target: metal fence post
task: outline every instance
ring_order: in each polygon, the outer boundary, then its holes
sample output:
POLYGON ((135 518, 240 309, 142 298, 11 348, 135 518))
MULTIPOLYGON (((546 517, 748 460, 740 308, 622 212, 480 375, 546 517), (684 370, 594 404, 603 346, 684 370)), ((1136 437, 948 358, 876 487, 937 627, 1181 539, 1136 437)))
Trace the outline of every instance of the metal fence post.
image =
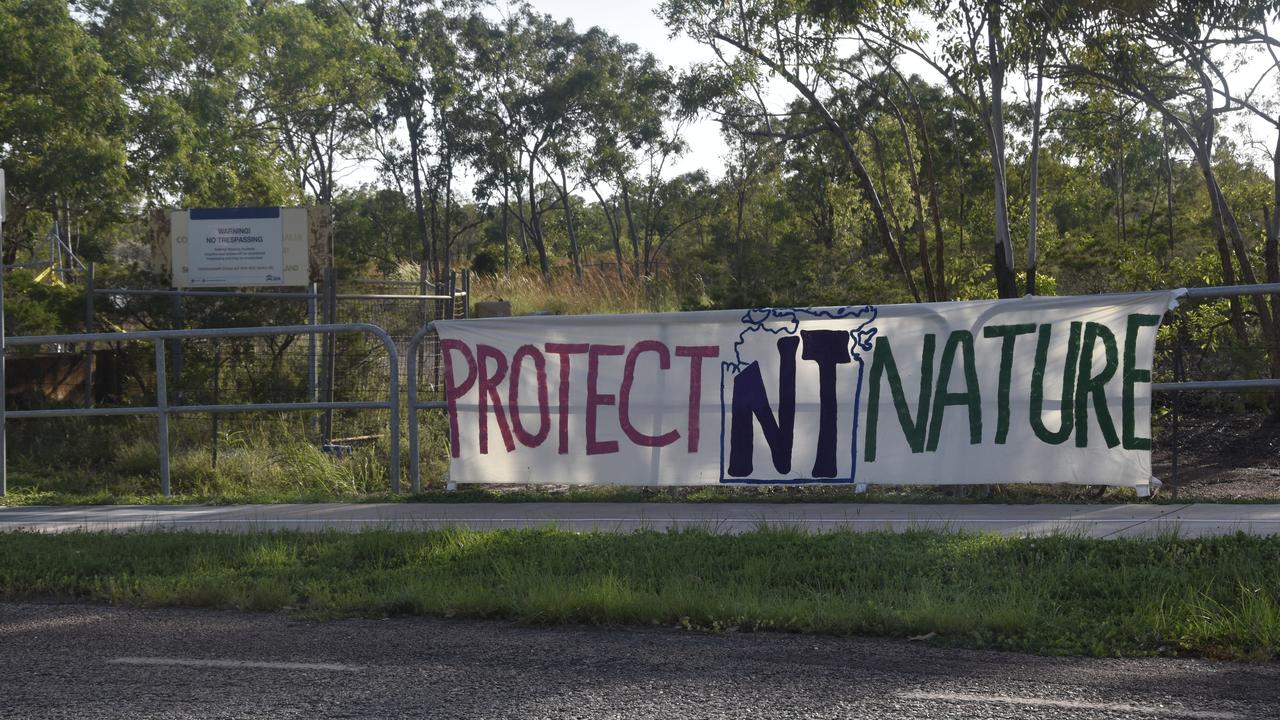
POLYGON ((417 395, 419 359, 420 348, 423 340, 433 325, 429 322, 413 336, 407 349, 407 365, 406 380, 408 384, 407 391, 407 414, 409 441, 409 462, 410 490, 412 494, 421 493, 419 437, 419 429, 417 417, 417 395))
MULTIPOLYGON (((1179 486, 1180 452, 1182 441, 1180 433, 1181 397, 1182 393, 1174 393, 1172 404, 1172 416, 1171 429, 1172 437, 1171 475, 1170 479, 1172 499, 1177 500, 1179 493, 1179 486)), ((1188 338, 1186 315, 1185 309, 1179 308, 1176 312, 1176 330, 1174 342, 1174 380, 1179 383, 1185 381, 1185 362, 1184 353, 1188 338)))
MULTIPOLYGON (((307 399, 311 402, 319 401, 317 381, 317 337, 315 331, 308 334, 308 367, 307 372, 308 392, 307 399)), ((307 324, 312 327, 317 326, 317 306, 318 286, 316 282, 311 282, 308 287, 307 308, 307 324)), ((320 431, 320 417, 314 417, 313 431, 318 435, 320 431)))
MULTIPOLYGON (((84 331, 89 334, 94 331, 95 261, 90 261, 87 266, 86 273, 85 312, 84 331)), ((93 406, 94 342, 85 342, 85 351, 84 407, 88 408, 93 406)))
MULTIPOLYGON (((317 377, 317 337, 315 332, 309 334, 308 353, 308 399, 313 402, 318 400, 317 377)), ((318 283, 312 282, 309 286, 309 294, 306 301, 307 305, 307 324, 314 327, 317 323, 317 305, 318 283)))
POLYGON ((390 370, 389 395, 388 403, 389 407, 390 425, 389 430, 391 443, 389 465, 390 476, 393 493, 398 495, 401 491, 400 472, 400 398, 399 379, 400 365, 395 343, 387 338, 380 338, 384 342, 388 355, 388 361, 390 370))
POLYGON ((468 319, 470 315, 471 298, 470 293, 471 269, 467 268, 463 272, 462 280, 463 284, 462 288, 463 298, 463 319, 468 319))
MULTIPOLYGON (((211 413, 211 467, 216 470, 218 461, 219 433, 219 421, 217 413, 211 413)), ((214 356, 212 401, 214 405, 220 404, 220 377, 221 355, 220 348, 216 348, 214 356)))
MULTIPOLYGON (((174 338, 171 352, 174 368, 174 376, 177 383, 175 394, 178 404, 183 403, 183 385, 182 381, 183 365, 183 351, 181 339, 174 338)), ((184 330, 184 321, 181 289, 173 294, 172 309, 173 315, 172 322, 173 330, 184 330)))
POLYGON ((155 348, 156 405, 158 420, 158 443, 162 494, 166 497, 170 495, 168 412, 166 360, 163 340, 157 338, 154 342, 155 348))
POLYGON ((448 276, 445 294, 447 296, 444 317, 451 320, 455 315, 455 302, 457 282, 457 272, 451 271, 448 276))
POLYGON ((7 494, 7 433, 6 420, 7 388, 5 374, 5 356, 6 352, 4 310, 4 292, 3 239, 4 226, 3 217, 3 208, 5 200, 3 177, 3 171, 0 169, 0 498, 7 494))
MULTIPOLYGON (((324 402, 332 402, 334 397, 335 373, 336 335, 330 332, 325 334, 322 340, 323 350, 322 393, 324 402)), ((325 299, 323 312, 325 324, 334 324, 336 320, 336 291, 333 267, 326 267, 324 274, 325 299)), ((333 414, 331 409, 324 412, 322 424, 322 441, 327 444, 332 441, 333 431, 332 422, 333 414)))

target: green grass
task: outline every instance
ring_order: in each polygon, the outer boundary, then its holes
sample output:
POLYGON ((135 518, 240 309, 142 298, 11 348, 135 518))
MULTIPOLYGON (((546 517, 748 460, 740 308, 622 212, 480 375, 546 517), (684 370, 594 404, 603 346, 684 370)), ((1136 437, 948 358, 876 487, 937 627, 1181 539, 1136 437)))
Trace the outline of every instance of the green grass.
POLYGON ((420 615, 511 618, 530 623, 654 624, 713 631, 787 631, 912 636, 936 633, 933 642, 1054 654, 1115 655, 1193 655, 1263 661, 1280 658, 1280 538, 1233 537, 1102 541, 1062 536, 1033 539, 925 532, 810 535, 785 529, 765 528, 736 537, 697 531, 616 535, 549 530, 479 532, 463 531, 224 535, 176 534, 0 535, 0 600, 83 600, 137 605, 286 610, 310 617, 420 615))

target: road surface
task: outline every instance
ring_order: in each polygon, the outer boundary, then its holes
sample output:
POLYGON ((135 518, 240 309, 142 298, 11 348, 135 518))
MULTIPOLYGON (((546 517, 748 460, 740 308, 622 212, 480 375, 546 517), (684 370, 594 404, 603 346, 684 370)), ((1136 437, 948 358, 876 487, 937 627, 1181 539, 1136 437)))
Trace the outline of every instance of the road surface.
POLYGON ((718 718, 928 720, 983 718, 992 720, 1162 718, 1194 720, 1274 720, 1280 707, 1280 667, 1177 659, 1104 659, 1054 658, 935 647, 923 642, 764 633, 706 635, 668 628, 622 629, 528 627, 506 622, 411 618, 380 620, 299 621, 286 614, 0 603, 0 718, 48 719, 59 718, 390 718, 529 719, 620 718, 675 720, 718 718))

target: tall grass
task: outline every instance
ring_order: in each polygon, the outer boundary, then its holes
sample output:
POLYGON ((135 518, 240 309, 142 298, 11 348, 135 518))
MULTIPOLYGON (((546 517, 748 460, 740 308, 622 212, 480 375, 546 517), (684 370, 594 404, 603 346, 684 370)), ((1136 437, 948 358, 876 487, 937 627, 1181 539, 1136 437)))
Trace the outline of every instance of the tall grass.
MULTIPOLYGON (((275 414, 224 420, 218 436, 218 459, 214 466, 207 418, 184 418, 170 423, 170 464, 171 490, 175 499, 292 500, 356 498, 390 491, 387 467, 388 439, 355 448, 348 457, 326 454, 306 431, 306 417, 275 414)), ((10 438, 17 446, 11 456, 8 497, 0 499, 0 505, 75 502, 154 502, 160 490, 158 442, 154 418, 68 418, 13 425, 10 438)))
POLYGON ((510 277, 500 273, 492 275, 475 275, 471 282, 472 301, 503 300, 511 302, 513 314, 520 315, 541 312, 566 315, 634 313, 676 311, 680 309, 679 298, 672 282, 666 276, 638 277, 626 270, 620 278, 615 269, 585 268, 582 284, 578 283, 571 269, 556 267, 548 283, 534 267, 513 269, 510 277))
POLYGON ((937 643, 1099 656, 1196 654, 1223 658, 1270 660, 1280 657, 1280 539, 1243 536, 1196 539, 1093 540, 1063 536, 1024 539, 932 532, 811 534, 764 528, 734 537, 698 531, 628 534, 572 533, 553 530, 330 533, 0 535, 0 599, 67 598, 119 603, 262 609, 300 608, 311 616, 424 614, 508 617, 535 623, 662 624, 702 630, 770 630, 915 636, 935 633, 937 643))

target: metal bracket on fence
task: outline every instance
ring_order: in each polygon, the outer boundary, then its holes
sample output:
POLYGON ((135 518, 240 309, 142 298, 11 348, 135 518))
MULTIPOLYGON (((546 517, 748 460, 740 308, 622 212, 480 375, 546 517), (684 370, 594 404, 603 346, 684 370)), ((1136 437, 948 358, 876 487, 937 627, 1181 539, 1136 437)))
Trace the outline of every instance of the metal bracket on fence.
MULTIPOLYGON (((313 411, 364 409, 384 409, 389 411, 390 452, 389 474, 393 492, 400 493, 400 417, 399 358, 394 341, 386 331, 375 325, 364 323, 152 331, 9 337, 0 340, 0 352, 10 346, 68 343, 147 341, 154 342, 156 369, 156 405, 143 407, 88 407, 9 411, 5 406, 5 399, 0 395, 0 448, 4 448, 6 419, 125 415, 156 415, 158 419, 158 435, 162 493, 170 495, 168 419, 172 414, 313 411), (241 404, 168 405, 165 342, 199 338, 256 337, 278 335, 333 334, 338 332, 363 332, 372 335, 382 342, 388 354, 389 393, 386 401, 324 401, 241 404)), ((7 471, 0 459, 0 497, 6 493, 7 471)))

